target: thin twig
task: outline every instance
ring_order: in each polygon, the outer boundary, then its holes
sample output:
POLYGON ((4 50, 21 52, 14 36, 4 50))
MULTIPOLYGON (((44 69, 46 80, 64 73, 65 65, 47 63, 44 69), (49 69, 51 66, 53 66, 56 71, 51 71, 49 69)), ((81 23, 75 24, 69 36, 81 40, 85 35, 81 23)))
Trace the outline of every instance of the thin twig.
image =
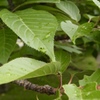
POLYGON ((32 84, 32 83, 26 80, 15 80, 17 81, 13 81, 20 86, 22 86, 26 89, 35 91, 40 93, 44 93, 50 95, 54 95, 56 93, 57 89, 52 87, 48 85, 40 86, 36 84, 32 84))
POLYGON ((8 2, 9 8, 12 12, 14 8, 13 0, 7 0, 8 2))
POLYGON ((71 84, 73 77, 73 75, 71 75, 71 77, 68 83, 69 84, 71 84))

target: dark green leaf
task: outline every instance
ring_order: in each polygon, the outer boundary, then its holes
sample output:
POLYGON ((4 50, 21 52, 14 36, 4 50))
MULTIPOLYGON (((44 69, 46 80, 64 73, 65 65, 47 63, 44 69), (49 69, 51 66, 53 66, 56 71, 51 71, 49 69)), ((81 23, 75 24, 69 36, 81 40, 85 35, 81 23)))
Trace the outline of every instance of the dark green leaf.
POLYGON ((0 29, 0 63, 3 64, 7 62, 10 56, 10 55, 14 49, 16 43, 17 37, 11 30, 7 28, 2 28, 4 29, 0 29))
POLYGON ((55 52, 56 58, 56 60, 60 62, 61 64, 61 72, 64 72, 68 66, 70 62, 71 58, 70 53, 66 52, 62 50, 58 50, 55 52))

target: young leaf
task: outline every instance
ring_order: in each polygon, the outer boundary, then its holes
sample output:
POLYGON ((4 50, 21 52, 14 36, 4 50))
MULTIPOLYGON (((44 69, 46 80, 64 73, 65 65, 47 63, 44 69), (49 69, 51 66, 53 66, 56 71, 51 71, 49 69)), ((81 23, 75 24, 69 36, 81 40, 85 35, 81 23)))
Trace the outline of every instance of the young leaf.
POLYGON ((100 69, 98 69, 98 70, 94 72, 91 76, 86 76, 85 74, 84 79, 80 80, 79 83, 82 87, 83 86, 89 83, 94 82, 98 82, 96 83, 100 84, 100 69))
POLYGON ((5 9, 0 12, 0 16, 4 23, 16 33, 27 45, 39 51, 43 52, 49 56, 52 60, 53 61, 55 61, 55 57, 53 48, 54 46, 54 35, 57 28, 58 23, 57 22, 56 18, 52 15, 49 13, 45 11, 34 10, 32 9, 28 9, 14 13, 12 13, 9 11, 5 9))
POLYGON ((3 64, 7 62, 9 58, 10 55, 14 49, 16 43, 17 37, 9 28, 2 28, 4 29, 0 29, 0 63, 3 64))
POLYGON ((90 32, 92 31, 94 24, 92 23, 85 23, 81 25, 80 25, 77 30, 74 34, 72 40, 74 44, 75 42, 75 40, 80 37, 84 36, 88 37, 91 36, 90 32))
POLYGON ((58 50, 55 52, 56 60, 59 61, 61 64, 61 72, 64 72, 68 66, 70 62, 71 58, 70 54, 69 53, 62 50, 58 50))
POLYGON ((69 1, 65 0, 67 1, 61 1, 61 2, 56 4, 56 6, 67 14, 73 19, 77 21, 79 21, 81 17, 80 12, 79 14, 79 9, 78 8, 73 2, 69 1))
POLYGON ((47 63, 33 59, 29 58, 18 58, 14 60, 13 60, 6 64, 5 64, 1 67, 0 68, 0 84, 8 83, 9 82, 19 79, 23 79, 35 77, 43 76, 51 74, 56 74, 60 69, 59 65, 60 66, 61 65, 57 62, 47 63))
POLYGON ((63 87, 65 91, 65 94, 68 95, 69 99, 70 100, 99 100, 100 96, 100 90, 99 92, 96 88, 97 84, 94 82, 86 85, 81 89, 75 85, 73 84, 64 85, 63 87))

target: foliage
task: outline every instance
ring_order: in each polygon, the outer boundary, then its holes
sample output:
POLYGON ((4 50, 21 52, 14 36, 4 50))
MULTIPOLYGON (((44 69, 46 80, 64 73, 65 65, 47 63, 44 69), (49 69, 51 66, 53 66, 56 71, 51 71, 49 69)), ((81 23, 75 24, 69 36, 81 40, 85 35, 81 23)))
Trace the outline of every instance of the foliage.
POLYGON ((52 100, 99 100, 100 96, 100 68, 99 70, 100 64, 99 62, 100 58, 100 24, 99 26, 100 18, 100 0, 19 0, 21 1, 15 0, 0 0, 0 67, 0 91, 3 83, 8 86, 3 88, 5 92, 0 94, 0 98, 3 100, 12 100, 10 99, 19 100, 43 100, 45 99, 52 100), (27 79, 35 84, 42 85, 49 85, 55 89, 56 89, 56 94, 50 95, 38 93, 33 91, 25 90, 13 83, 8 82, 13 82, 17 80, 21 80, 23 79, 27 79))

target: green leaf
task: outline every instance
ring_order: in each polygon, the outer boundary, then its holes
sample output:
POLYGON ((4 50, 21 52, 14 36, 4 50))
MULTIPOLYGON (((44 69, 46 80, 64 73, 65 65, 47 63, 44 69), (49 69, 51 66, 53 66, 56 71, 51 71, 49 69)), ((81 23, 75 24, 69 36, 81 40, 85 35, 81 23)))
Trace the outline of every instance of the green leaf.
POLYGON ((3 64, 7 62, 10 56, 10 55, 14 49, 16 43, 17 37, 11 30, 7 28, 2 28, 4 29, 0 29, 0 63, 3 64))
POLYGON ((52 60, 53 61, 55 61, 54 48, 54 40, 53 42, 55 33, 58 24, 56 18, 52 15, 49 13, 45 11, 34 10, 32 9, 28 9, 14 13, 12 13, 9 11, 5 9, 0 12, 0 16, 4 23, 16 33, 27 45, 39 51, 43 52, 49 56, 52 60))
POLYGON ((79 48, 74 45, 68 45, 63 43, 59 43, 55 42, 55 46, 58 48, 60 48, 64 50, 65 50, 70 53, 74 53, 81 54, 83 52, 79 51, 82 49, 80 48, 79 48))
POLYGON ((29 58, 18 58, 14 60, 13 60, 6 64, 5 64, 1 67, 0 68, 0 84, 8 83, 9 82, 19 79, 23 79, 36 77, 43 76, 51 74, 56 74, 60 69, 59 65, 60 66, 61 65, 57 62, 55 62, 47 63, 33 59, 29 58))
POLYGON ((67 1, 61 1, 61 2, 56 4, 56 5, 59 9, 63 11, 67 14, 73 19, 77 21, 79 21, 81 17, 80 12, 79 14, 79 9, 78 8, 73 2, 69 1, 65 0, 67 1))
POLYGON ((79 83, 82 87, 83 86, 89 83, 94 82, 98 82, 96 83, 100 84, 100 69, 96 70, 91 76, 87 76, 85 75, 83 79, 79 81, 79 83))
POLYGON ((68 95, 69 99, 70 100, 99 100, 100 96, 100 91, 96 89, 97 84, 94 82, 86 85, 81 89, 75 85, 73 84, 64 85, 63 87, 65 91, 65 94, 68 95))
POLYGON ((91 0, 97 5, 100 9, 100 1, 96 0, 91 0))
POLYGON ((71 60, 71 58, 70 53, 66 52, 62 50, 58 50, 55 52, 56 58, 56 60, 60 62, 61 64, 61 72, 64 72, 68 66, 71 60))
POLYGON ((61 27, 62 29, 70 38, 72 40, 74 35, 78 28, 78 25, 73 24, 70 20, 69 20, 65 22, 61 22, 61 27))
POLYGON ((72 61, 72 66, 73 66, 79 69, 84 70, 96 70, 98 65, 96 60, 92 55, 88 56, 84 55, 86 56, 78 56, 80 55, 76 56, 75 55, 71 57, 73 58, 72 61))
POLYGON ((80 25, 77 30, 74 34, 72 40, 75 44, 75 40, 80 37, 84 36, 88 37, 91 36, 90 32, 92 31, 94 24, 92 23, 85 23, 81 25, 80 25))
POLYGON ((59 0, 26 0, 25 4, 26 3, 59 3, 61 1, 59 0))

